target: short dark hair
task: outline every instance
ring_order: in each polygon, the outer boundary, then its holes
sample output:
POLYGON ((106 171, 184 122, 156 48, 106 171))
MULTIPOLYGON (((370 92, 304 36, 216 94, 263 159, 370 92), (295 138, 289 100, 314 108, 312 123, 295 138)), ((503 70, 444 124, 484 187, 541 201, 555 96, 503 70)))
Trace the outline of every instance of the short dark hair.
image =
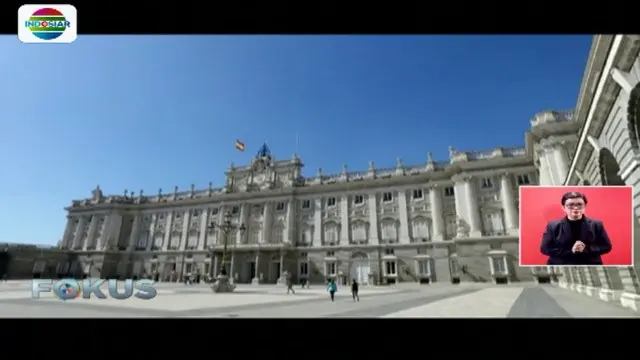
POLYGON ((572 199, 583 199, 585 204, 586 205, 588 201, 587 200, 586 196, 582 193, 578 192, 567 192, 562 196, 561 203, 564 206, 567 200, 572 199))

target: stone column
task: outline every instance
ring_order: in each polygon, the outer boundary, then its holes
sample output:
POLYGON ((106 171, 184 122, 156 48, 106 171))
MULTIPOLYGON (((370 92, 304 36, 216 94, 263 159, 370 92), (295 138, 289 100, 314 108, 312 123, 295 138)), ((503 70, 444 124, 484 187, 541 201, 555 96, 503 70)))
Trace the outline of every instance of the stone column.
POLYGON ((211 261, 211 265, 213 269, 213 276, 215 277, 219 274, 218 267, 218 256, 214 254, 213 255, 211 261))
POLYGON ((398 213, 400 222, 399 237, 399 243, 404 244, 410 243, 409 232, 408 213, 407 202, 406 189, 402 189, 398 191, 398 213))
POLYGON ((201 219, 200 217, 201 222, 199 230, 199 234, 198 241, 197 250, 209 250, 205 247, 209 244, 205 244, 208 238, 209 215, 210 209, 203 209, 201 215, 201 219))
POLYGON ((287 207, 285 223, 286 221, 286 230, 284 234, 285 239, 284 240, 285 244, 295 244, 297 241, 296 231, 295 210, 295 204, 292 200, 288 200, 286 204, 287 207))
POLYGON ((191 212, 189 211, 185 211, 182 217, 183 219, 180 239, 180 243, 178 247, 178 250, 182 251, 186 250, 189 236, 190 225, 191 219, 191 212))
POLYGON ((350 241, 350 233, 349 210, 349 200, 348 195, 341 196, 340 205, 340 215, 341 221, 340 232, 340 236, 339 240, 341 245, 349 245, 350 241))
POLYGON ((152 250, 154 241, 155 241, 155 232, 156 228, 157 214, 153 214, 152 217, 150 227, 149 225, 148 237, 146 241, 146 247, 145 251, 149 252, 150 251, 152 250))
POLYGON ((75 218, 69 217, 68 215, 67 220, 67 224, 63 235, 62 248, 67 249, 73 244, 73 240, 72 235, 75 228, 75 218))
POLYGON ((264 207, 263 221, 263 225, 262 242, 266 243, 270 242, 272 227, 272 210, 273 204, 269 202, 265 202, 264 207))
POLYGON ((165 226, 164 239, 162 249, 162 251, 168 251, 169 245, 169 243, 171 239, 173 215, 174 214, 170 212, 166 214, 165 226))
POLYGON ((84 232, 84 228, 86 225, 86 218, 82 216, 79 219, 78 223, 76 226, 75 236, 74 236, 72 249, 78 249, 81 247, 82 243, 82 237, 84 232))
POLYGON ((284 262, 285 258, 284 253, 281 253, 280 258, 280 273, 277 275, 279 276, 278 283, 282 283, 286 282, 283 280, 285 280, 283 276, 284 274, 284 262))
POLYGON ((565 179, 569 171, 570 164, 568 156, 564 147, 562 143, 557 143, 553 145, 553 149, 552 151, 554 159, 556 163, 558 175, 558 185, 563 185, 565 179))
MULTIPOLYGON (((228 276, 231 278, 234 283, 235 281, 235 258, 235 253, 233 252, 231 252, 231 258, 228 276)), ((224 267, 224 264, 223 265, 224 267)))
POLYGON ((94 214, 91 218, 91 221, 89 227, 87 238, 84 243, 83 246, 83 250, 87 251, 89 247, 93 247, 93 243, 96 233, 98 225, 98 216, 94 214))
POLYGON ((433 232, 432 241, 442 241, 444 238, 444 231, 445 229, 443 216, 443 212, 442 195, 440 189, 437 185, 434 185, 429 188, 429 193, 430 201, 433 232))
POLYGON ((313 199, 314 203, 314 224, 313 235, 312 246, 315 247, 321 246, 322 242, 322 234, 323 230, 322 223, 322 198, 313 199))
POLYGON ((537 150, 538 159, 540 163, 539 174, 539 185, 543 186, 547 186, 554 185, 554 181, 551 172, 552 170, 548 161, 546 157, 546 153, 544 149, 537 150))
POLYGON ((514 199, 512 182, 511 179, 511 175, 507 173, 503 173, 501 176, 501 187, 500 191, 503 209, 504 209, 506 230, 508 234, 518 234, 518 221, 519 221, 514 199))
POLYGON ((255 257, 255 267, 252 282, 252 284, 256 284, 256 285, 260 283, 259 274, 259 265, 260 255, 258 252, 255 257))
POLYGON ((133 251, 137 246, 138 241, 140 236, 141 218, 141 214, 136 214, 134 217, 134 221, 129 239, 127 251, 133 251))
POLYGON ((470 229, 470 237, 482 237, 482 230, 477 198, 476 190, 473 178, 465 178, 466 207, 466 211, 467 210, 470 229))
POLYGON ((378 222, 377 194, 375 192, 369 194, 368 197, 369 224, 369 236, 368 243, 371 245, 379 245, 378 222))

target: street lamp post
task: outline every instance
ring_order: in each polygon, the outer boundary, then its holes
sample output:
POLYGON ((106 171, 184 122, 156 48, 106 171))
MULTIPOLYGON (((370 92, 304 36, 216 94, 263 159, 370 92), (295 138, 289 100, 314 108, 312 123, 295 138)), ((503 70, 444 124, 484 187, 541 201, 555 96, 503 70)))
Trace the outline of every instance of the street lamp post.
MULTIPOLYGON (((217 276, 212 288, 214 292, 231 292, 235 289, 235 285, 230 283, 226 269, 226 265, 228 248, 228 233, 237 229, 240 233, 242 235, 246 229, 245 225, 243 223, 237 224, 233 224, 231 220, 232 216, 230 212, 226 212, 222 222, 219 226, 212 221, 208 228, 209 232, 216 230, 223 239, 223 250, 220 274, 217 276)), ((215 255, 214 251, 216 246, 211 246, 212 252, 211 259, 213 260, 215 255)), ((214 270, 212 265, 211 268, 211 277, 214 278, 214 270)))

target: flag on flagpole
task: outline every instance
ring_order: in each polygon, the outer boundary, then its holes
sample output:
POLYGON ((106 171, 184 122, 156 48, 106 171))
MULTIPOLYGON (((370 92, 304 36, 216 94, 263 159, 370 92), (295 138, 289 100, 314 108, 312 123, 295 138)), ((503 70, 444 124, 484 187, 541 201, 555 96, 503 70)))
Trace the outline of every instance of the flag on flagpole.
POLYGON ((245 148, 245 144, 241 141, 236 139, 235 146, 238 151, 244 152, 245 148))

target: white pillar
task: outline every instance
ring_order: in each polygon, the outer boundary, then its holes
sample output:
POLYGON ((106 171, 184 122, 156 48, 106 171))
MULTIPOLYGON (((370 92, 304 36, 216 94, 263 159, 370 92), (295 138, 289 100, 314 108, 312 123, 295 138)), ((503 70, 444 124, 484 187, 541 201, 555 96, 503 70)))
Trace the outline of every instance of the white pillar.
POLYGON ((340 208, 341 228, 340 226, 341 231, 339 240, 341 245, 350 245, 350 234, 349 211, 349 200, 348 195, 342 195, 340 202, 340 208))
POLYGON ((442 195, 440 189, 437 185, 434 185, 429 188, 429 193, 430 201, 433 232, 432 241, 442 241, 444 237, 444 228, 445 230, 443 215, 442 195))
POLYGON ((409 234, 408 214, 407 203, 406 190, 402 189, 398 191, 398 204, 400 225, 399 238, 399 243, 406 244, 410 243, 409 234))
POLYGON ((94 247, 93 244, 97 230, 99 220, 99 216, 94 214, 91 218, 91 223, 90 221, 89 228, 87 238, 84 243, 83 246, 83 250, 88 250, 89 247, 94 247))
POLYGON ((466 206, 466 210, 467 210, 470 229, 469 237, 481 237, 482 233, 481 223, 477 199, 476 190, 473 178, 466 178, 465 181, 466 206))
MULTIPOLYGON (((187 247, 187 243, 189 234, 191 217, 191 212, 186 210, 183 214, 182 219, 182 226, 180 238, 179 250, 184 251, 187 247)), ((183 261, 184 263, 184 259, 183 257, 183 261)))
POLYGON ((268 202, 265 202, 264 204, 263 225, 262 242, 267 243, 271 242, 270 241, 272 225, 272 203, 268 202))
POLYGON ((150 251, 152 250, 154 241, 155 241, 155 232, 156 228, 157 214, 152 214, 151 224, 148 224, 149 228, 147 232, 148 236, 147 240, 146 241, 146 247, 145 251, 149 252, 150 251))
POLYGON ((318 198, 313 200, 314 206, 314 223, 312 247, 316 247, 321 246, 322 242, 322 234, 323 230, 322 225, 322 198, 318 198))
POLYGON ((66 249, 73 245, 73 240, 74 240, 72 236, 73 232, 74 231, 76 226, 75 221, 76 219, 72 217, 68 216, 67 219, 67 223, 63 236, 62 246, 65 250, 66 249))
POLYGON ((259 283, 259 264, 260 256, 258 252, 255 257, 255 267, 254 271, 253 278, 252 282, 257 283, 259 283))
POLYGON ((557 143, 559 144, 555 144, 552 151, 557 168, 558 178, 558 185, 563 185, 566 177, 569 171, 569 160, 566 151, 561 143, 557 143))
POLYGON ((284 261, 285 259, 284 254, 281 254, 280 257, 280 269, 279 278, 281 279, 283 278, 284 268, 284 261))
POLYGON ((82 239, 84 232, 84 228, 86 225, 86 218, 82 216, 79 219, 77 226, 76 224, 75 236, 74 236, 72 249, 77 249, 81 247, 82 243, 82 239))
POLYGON ((379 245, 378 222, 377 197, 376 192, 368 194, 369 221, 369 238, 368 240, 370 245, 379 245))
POLYGON ((166 216, 164 238, 162 249, 162 251, 167 251, 169 247, 169 243, 171 239, 172 226, 173 218, 173 213, 169 212, 166 216))
POLYGON ((208 238, 209 215, 211 209, 203 209, 201 215, 200 222, 199 236, 197 250, 209 250, 205 247, 209 244, 205 244, 208 238))
MULTIPOLYGON (((295 244, 297 241, 296 230, 296 223, 295 219, 296 215, 295 208, 295 203, 291 200, 287 201, 286 224, 286 230, 284 234, 285 239, 284 240, 285 244, 295 244)), ((247 219, 248 221, 248 216, 247 219)))
POLYGON ((133 251, 137 246, 137 244, 139 240, 140 234, 141 220, 141 216, 140 214, 136 214, 135 216, 134 214, 134 220, 129 240, 128 245, 127 251, 133 251))
POLYGON ((550 169, 549 164, 546 158, 544 150, 537 150, 537 157, 540 164, 539 171, 539 184, 537 185, 546 186, 553 185, 553 180, 550 173, 550 169))
POLYGON ((519 221, 517 212, 515 204, 515 200, 513 194, 513 188, 511 179, 511 175, 507 173, 503 173, 501 176, 501 198, 505 216, 505 220, 506 230, 508 234, 517 234, 519 225, 518 222, 519 221))

